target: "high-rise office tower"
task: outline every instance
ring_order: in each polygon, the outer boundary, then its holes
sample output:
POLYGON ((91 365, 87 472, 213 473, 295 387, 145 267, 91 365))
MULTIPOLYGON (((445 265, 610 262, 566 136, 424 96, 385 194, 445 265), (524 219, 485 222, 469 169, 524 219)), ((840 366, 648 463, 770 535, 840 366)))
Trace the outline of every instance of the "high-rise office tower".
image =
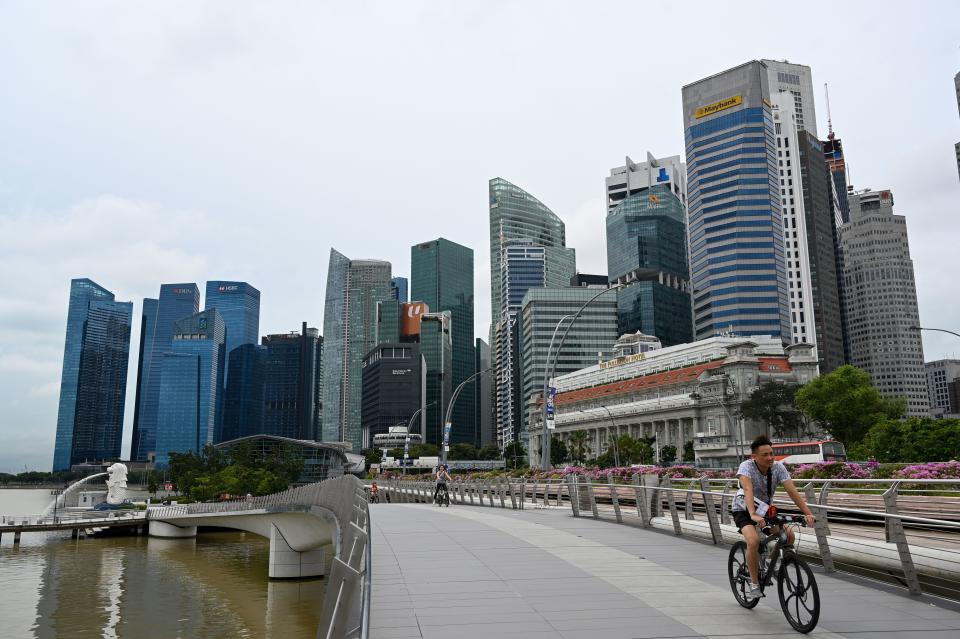
POLYGON ((220 433, 216 437, 217 442, 227 441, 264 432, 265 387, 267 348, 254 344, 242 344, 231 351, 226 357, 229 376, 225 383, 222 424, 220 433))
POLYGON ((132 313, 132 302, 114 302, 114 294, 87 278, 71 280, 71 282, 53 466, 54 471, 69 470, 72 464, 87 461, 102 461, 120 457, 132 313))
POLYGON ((944 359, 930 362, 926 362, 925 366, 931 412, 934 417, 949 417, 954 418, 960 414, 960 360, 954 359, 944 359))
POLYGON ((809 66, 791 63, 787 61, 778 61, 762 59, 767 69, 769 92, 771 96, 775 96, 779 93, 786 93, 790 98, 780 100, 781 107, 790 107, 798 130, 804 130, 817 138, 817 126, 814 94, 811 70, 809 66))
MULTIPOLYGON (((584 309, 577 321, 569 327, 562 349, 558 350, 559 333, 548 361, 548 351, 556 328, 564 316, 573 316, 587 302, 605 288, 605 284, 594 287, 535 288, 528 290, 522 302, 519 331, 522 393, 521 398, 526 419, 525 430, 538 423, 542 425, 538 415, 531 419, 531 408, 538 413, 533 398, 541 396, 548 365, 555 360, 554 377, 595 365, 612 357, 614 344, 618 337, 618 300, 616 290, 604 293, 584 309)), ((685 308, 689 315, 689 301, 685 308)))
POLYGON ((391 294, 392 298, 402 303, 409 301, 408 292, 408 287, 409 283, 407 278, 398 276, 391 278, 391 294))
MULTIPOLYGON (((479 375, 474 390, 475 404, 477 415, 475 422, 478 433, 477 437, 480 447, 496 442, 496 433, 493 427, 494 423, 493 406, 493 386, 491 374, 479 375)), ((475 347, 475 367, 477 371, 483 371, 491 368, 491 352, 490 347, 482 338, 476 338, 475 347)))
MULTIPOLYGON (((607 213, 606 224, 608 277, 611 283, 618 282, 631 284, 617 292, 619 334, 641 332, 658 337, 665 346, 691 342, 693 333, 687 245, 685 169, 679 156, 657 159, 648 153, 646 163, 635 163, 628 156, 624 166, 612 169, 606 181, 607 213)), ((702 248, 705 233, 701 228, 697 233, 696 248, 702 248)))
POLYGON ((693 284, 695 340, 725 333, 740 335, 771 335, 790 342, 790 322, 776 144, 770 99, 768 67, 762 62, 752 61, 682 87, 686 147, 691 274, 693 284))
POLYGON ((260 291, 246 282, 222 281, 207 281, 206 286, 205 309, 216 308, 224 322, 226 333, 226 352, 228 356, 232 350, 243 344, 258 344, 259 334, 260 291))
MULTIPOLYGON (((960 72, 958 72, 954 78, 955 84, 955 88, 957 97, 958 111, 960 111, 960 72)), ((955 152, 957 161, 958 173, 960 175, 960 142, 955 143, 955 152)))
POLYGON ((173 339, 174 323, 198 312, 200 296, 198 287, 195 283, 161 284, 159 299, 145 299, 143 306, 141 349, 142 353, 138 370, 138 383, 131 446, 131 460, 146 460, 156 449, 156 435, 159 405, 160 377, 164 353, 170 352, 173 339))
POLYGON ((362 359, 376 344, 377 302, 392 299, 390 287, 391 267, 390 262, 375 260, 352 260, 331 248, 325 301, 324 324, 324 343, 322 364, 323 382, 323 416, 322 439, 328 442, 349 441, 356 450, 361 447, 361 371, 362 359))
POLYGON ((904 397, 907 401, 907 416, 927 416, 930 407, 920 332, 911 327, 920 326, 913 265, 911 258, 905 216, 893 214, 893 194, 887 190, 878 191, 864 190, 850 193, 850 221, 840 228, 840 238, 843 254, 844 302, 850 337, 851 364, 868 372, 880 394, 889 397, 904 397))
POLYGON ((223 321, 216 308, 199 312, 174 323, 169 350, 161 355, 155 462, 160 469, 169 465, 169 453, 200 452, 205 445, 214 443, 223 386, 223 373, 225 366, 225 330, 223 321))
POLYGON ((450 310, 434 313, 426 313, 421 316, 420 327, 420 349, 426 369, 424 377, 425 381, 425 442, 442 445, 445 414, 454 388, 452 384, 453 372, 453 348, 451 328, 452 316, 450 310))
MULTIPOLYGON (((451 384, 454 389, 475 373, 473 250, 445 239, 441 238, 411 247, 411 269, 412 285, 411 292, 413 299, 424 302, 432 312, 449 311, 451 316, 450 330, 453 347, 451 384)), ((473 392, 461 392, 453 408, 452 419, 451 443, 469 443, 475 446, 479 444, 477 438, 475 396, 473 392)))
POLYGON ((305 321, 299 332, 263 336, 262 343, 266 350, 264 377, 265 383, 264 400, 263 433, 296 439, 313 440, 320 438, 322 419, 322 360, 324 341, 317 328, 308 328, 305 321))
POLYGON ((815 344, 821 373, 829 372, 845 364, 837 271, 834 183, 825 160, 821 142, 807 131, 797 127, 792 97, 788 92, 781 92, 773 98, 781 201, 782 207, 791 321, 791 342, 815 344))
MULTIPOLYGON (((401 425, 406 427, 417 410, 425 406, 425 377, 426 371, 419 344, 410 342, 379 343, 362 361, 362 382, 363 386, 361 414, 362 434, 362 447, 366 449, 372 446, 375 435, 389 432, 390 427, 401 425)), ((413 424, 411 430, 419 433, 425 425, 426 415, 421 414, 413 424)))
POLYGON ((497 439, 501 449, 521 435, 523 409, 520 404, 519 347, 516 318, 524 295, 530 287, 565 287, 576 273, 575 250, 565 247, 565 226, 558 216, 529 193, 501 178, 493 178, 489 184, 492 338, 492 359, 496 372, 495 408, 497 439))

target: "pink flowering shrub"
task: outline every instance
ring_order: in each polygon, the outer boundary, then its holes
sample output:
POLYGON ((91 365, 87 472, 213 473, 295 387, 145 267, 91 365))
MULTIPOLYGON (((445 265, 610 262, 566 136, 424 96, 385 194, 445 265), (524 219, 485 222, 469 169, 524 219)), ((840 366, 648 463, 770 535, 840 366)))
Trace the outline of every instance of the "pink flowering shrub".
POLYGON ((868 479, 873 477, 872 469, 866 465, 856 463, 832 462, 820 462, 809 464, 791 465, 790 470, 792 477, 798 479, 868 479))
POLYGON ((903 479, 960 479, 960 462, 954 461, 948 462, 934 462, 919 464, 908 465, 894 472, 892 477, 903 479))

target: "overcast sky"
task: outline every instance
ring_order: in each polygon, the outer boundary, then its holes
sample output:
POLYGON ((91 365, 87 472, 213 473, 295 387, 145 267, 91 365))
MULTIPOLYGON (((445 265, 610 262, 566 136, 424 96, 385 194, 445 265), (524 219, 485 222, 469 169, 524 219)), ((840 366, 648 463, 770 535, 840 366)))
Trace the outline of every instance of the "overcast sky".
MULTIPOLYGON (((960 6, 955 2, 774 3, 506 2, 0 2, 0 419, 0 472, 51 468, 70 278, 89 277, 135 305, 123 455, 129 451, 142 298, 157 296, 160 283, 232 279, 248 281, 262 290, 261 334, 296 330, 303 320, 321 328, 326 270, 331 245, 350 257, 389 259, 396 275, 410 275, 410 245, 442 236, 475 249, 476 334, 485 338, 490 318, 487 180, 498 175, 528 190, 564 219, 581 272, 605 273, 604 176, 626 156, 683 154, 681 86, 751 59, 784 59, 812 66, 821 136, 827 133, 823 83, 829 82, 834 128, 843 140, 854 186, 893 190, 896 212, 907 216, 923 325, 960 330, 957 272, 960 190, 953 145, 960 137, 953 77, 960 68, 960 6)), ((925 333, 926 360, 960 355, 960 339, 925 333)))

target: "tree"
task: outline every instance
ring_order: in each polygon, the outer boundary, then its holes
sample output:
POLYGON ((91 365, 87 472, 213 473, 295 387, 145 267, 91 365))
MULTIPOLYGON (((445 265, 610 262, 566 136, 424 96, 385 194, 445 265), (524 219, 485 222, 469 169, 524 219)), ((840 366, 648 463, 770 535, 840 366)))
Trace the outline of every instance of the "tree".
POLYGON ((404 454, 404 449, 401 447, 397 447, 389 450, 387 455, 395 459, 402 459, 404 454))
POLYGON ((571 462, 577 465, 583 465, 591 452, 591 448, 589 443, 590 437, 589 433, 585 430, 578 430, 570 433, 569 440, 569 450, 571 462))
POLYGON ((505 465, 507 469, 515 469, 529 466, 527 452, 522 442, 515 441, 508 444, 504 450, 504 455, 505 465))
POLYGON ((472 460, 477 459, 477 449, 472 445, 468 443, 457 443, 450 446, 449 460, 472 460))
MULTIPOLYGON (((415 458, 437 456, 439 455, 439 450, 437 445, 428 443, 422 443, 420 444, 411 445, 409 451, 410 458, 415 459, 415 458)), ((400 456, 402 458, 402 451, 400 456)))
POLYGON ((905 412, 905 399, 884 399, 871 384, 870 376, 862 370, 850 365, 845 365, 806 384, 797 391, 795 400, 797 407, 826 430, 835 438, 849 447, 863 439, 872 426, 887 419, 899 419, 905 412))
POLYGON ((379 448, 373 447, 364 451, 365 459, 368 468, 374 464, 381 464, 383 457, 383 450, 379 448))
POLYGON ((500 459, 500 449, 496 443, 491 443, 486 445, 485 445, 478 451, 478 460, 495 460, 500 459))
POLYGON ((158 474, 156 470, 150 470, 147 476, 147 489, 149 493, 155 496, 159 488, 158 474))
POLYGON ((799 440, 804 423, 801 414, 796 408, 795 397, 798 389, 796 385, 772 381, 768 381, 753 391, 749 398, 741 404, 739 413, 742 417, 760 422, 768 426, 775 437, 783 437, 788 434, 795 435, 799 440))
POLYGON ((848 457, 859 460, 872 459, 885 463, 906 462, 939 462, 960 459, 960 419, 940 419, 912 417, 904 421, 886 420, 876 424, 870 429, 862 441, 850 447, 848 457))
POLYGON ((624 434, 614 438, 610 448, 614 451, 608 450, 608 453, 614 455, 614 460, 619 462, 620 466, 642 463, 651 463, 653 456, 653 449, 647 442, 633 438, 629 435, 624 434))
POLYGON ((568 450, 566 445, 563 440, 556 436, 552 436, 551 443, 550 460, 551 466, 555 467, 564 463, 568 457, 568 450))
POLYGON ((694 444, 692 440, 689 440, 684 443, 682 455, 682 461, 687 462, 695 462, 695 457, 694 444))
POLYGON ((663 465, 667 465, 672 464, 676 460, 677 454, 677 448, 672 445, 665 445, 660 448, 660 463, 663 465))

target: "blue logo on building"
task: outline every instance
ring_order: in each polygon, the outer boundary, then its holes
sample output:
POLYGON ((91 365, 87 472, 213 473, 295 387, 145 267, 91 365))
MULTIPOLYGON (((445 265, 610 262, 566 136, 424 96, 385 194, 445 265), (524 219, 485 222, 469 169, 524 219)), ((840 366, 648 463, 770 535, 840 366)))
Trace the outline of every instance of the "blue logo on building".
POLYGON ((659 174, 657 178, 657 182, 665 182, 669 181, 669 176, 666 169, 661 167, 659 171, 659 174))

